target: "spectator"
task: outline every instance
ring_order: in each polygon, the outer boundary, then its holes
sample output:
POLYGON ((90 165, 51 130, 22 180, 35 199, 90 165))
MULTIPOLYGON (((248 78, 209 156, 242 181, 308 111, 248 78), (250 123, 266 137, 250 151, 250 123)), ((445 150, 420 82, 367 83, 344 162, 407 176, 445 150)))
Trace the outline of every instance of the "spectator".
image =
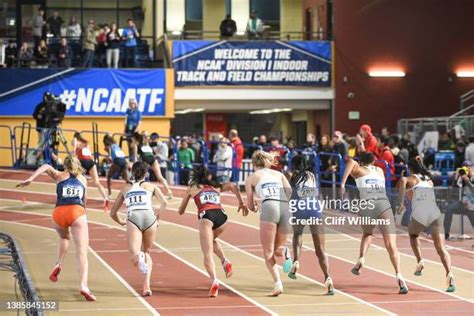
POLYGON ((453 214, 458 214, 467 215, 472 226, 474 226, 474 173, 473 166, 471 161, 465 161, 463 164, 463 168, 461 172, 457 171, 455 178, 455 186, 462 188, 462 200, 457 202, 452 203, 447 206, 445 210, 444 226, 445 234, 445 239, 450 239, 450 232, 452 221, 453 214))
POLYGON ((381 136, 384 137, 389 137, 390 135, 390 131, 389 133, 388 127, 383 127, 381 130, 381 136))
POLYGON ((238 169, 242 169, 242 164, 244 152, 244 148, 243 144, 241 140, 238 136, 238 131, 234 129, 233 129, 229 131, 229 138, 232 145, 236 152, 236 166, 238 169))
POLYGON ((228 38, 233 36, 237 30, 236 26, 236 22, 232 19, 230 14, 227 14, 225 19, 221 21, 220 28, 220 34, 222 39, 228 38))
MULTIPOLYGON (((332 181, 332 177, 330 173, 331 170, 330 165, 330 158, 332 158, 328 155, 320 155, 320 160, 321 180, 325 181, 321 183, 324 188, 325 187, 331 186, 330 182, 332 181)), ((318 148, 318 154, 323 153, 331 153, 332 151, 332 147, 330 144, 329 140, 329 136, 325 134, 321 136, 318 148)))
POLYGON ((357 147, 356 140, 354 137, 350 137, 347 142, 348 144, 348 158, 354 159, 356 157, 357 153, 357 147))
MULTIPOLYGON (((332 139, 333 143, 333 153, 339 154, 342 158, 343 159, 345 159, 347 155, 347 145, 344 141, 342 132, 338 131, 334 131, 332 139)), ((340 160, 335 157, 332 157, 331 161, 331 165, 330 167, 331 171, 335 171, 339 169, 340 160)))
POLYGON ((415 157, 418 155, 418 151, 415 145, 411 142, 409 134, 405 134, 402 138, 400 145, 400 154, 405 161, 407 161, 411 158, 415 157))
POLYGON ((319 151, 318 150, 318 143, 317 143, 315 135, 311 133, 308 133, 307 136, 306 140, 306 144, 303 146, 305 149, 306 150, 312 150, 315 152, 319 151))
POLYGON ((228 144, 230 140, 226 138, 222 138, 219 144, 218 149, 215 154, 213 158, 213 162, 217 165, 216 178, 219 183, 226 183, 230 181, 230 177, 232 168, 232 159, 233 153, 232 148, 228 144))
POLYGON ((47 20, 47 21, 49 25, 49 28, 54 37, 60 37, 61 35, 61 27, 64 23, 63 19, 60 17, 58 11, 54 11, 53 14, 54 15, 47 20))
MULTIPOLYGON (((394 156, 389 146, 389 138, 387 137, 382 137, 379 142, 379 148, 378 146, 379 156, 380 160, 384 160, 389 166, 391 175, 392 187, 396 186, 396 181, 397 179, 395 175, 395 167, 394 165, 395 161, 394 156)), ((386 170, 386 166, 384 163, 380 162, 376 162, 375 165, 381 168, 384 172, 385 174, 386 170)))
POLYGON ((66 38, 62 38, 56 54, 57 66, 60 68, 70 68, 71 66, 72 49, 71 48, 67 43, 67 42, 66 38))
POLYGON ((125 40, 125 57, 124 55, 125 62, 125 66, 131 68, 135 67, 135 62, 137 42, 137 38, 139 37, 139 33, 132 19, 127 19, 127 27, 123 29, 122 36, 123 40, 125 40))
POLYGON ((470 136, 469 139, 469 143, 467 147, 466 146, 465 155, 465 160, 467 161, 474 162, 474 136, 470 136))
POLYGON ((286 163, 285 156, 286 158, 287 151, 280 142, 280 140, 276 137, 272 137, 270 140, 270 147, 266 149, 275 155, 275 162, 272 166, 271 168, 278 171, 282 171, 283 170, 286 163))
MULTIPOLYGON (((125 126, 124 132, 130 149, 130 145, 131 139, 132 134, 136 131, 138 131, 141 123, 142 116, 140 111, 137 107, 137 104, 135 99, 131 98, 129 101, 129 107, 126 111, 125 126)), ((130 157, 130 161, 135 161, 135 157, 130 157)), ((130 154, 132 152, 129 150, 130 154)))
POLYGON ((360 127, 359 133, 356 137, 356 139, 358 147, 358 153, 367 152, 371 152, 375 155, 376 159, 379 155, 377 139, 373 136, 371 127, 369 125, 365 124, 360 127))
POLYGON ((442 134, 441 134, 440 138, 438 142, 438 150, 441 151, 454 151, 455 147, 455 144, 450 137, 450 135, 446 132, 442 134))
POLYGON ((97 62, 99 67, 105 67, 106 65, 106 55, 107 35, 110 30, 111 29, 107 26, 109 25, 104 25, 104 26, 100 28, 97 37, 96 35, 97 49, 97 62))
POLYGON ((46 23, 44 20, 44 11, 41 7, 40 9, 39 7, 37 15, 33 17, 33 23, 32 21, 33 26, 33 30, 34 46, 35 50, 39 45, 41 38, 42 40, 43 34, 43 27, 46 23))
POLYGON ((5 49, 5 63, 7 67, 14 67, 16 63, 17 60, 18 50, 17 48, 14 40, 9 40, 8 45, 5 49))
POLYGON ((150 141, 149 145, 153 150, 156 158, 160 167, 161 174, 166 178, 167 170, 168 153, 169 151, 168 145, 164 142, 160 141, 160 137, 158 133, 155 132, 150 135, 150 141))
POLYGON ((247 23, 246 30, 247 35, 249 39, 258 39, 262 37, 263 31, 263 24, 262 20, 257 17, 257 12, 256 10, 252 10, 250 16, 250 17, 247 23))
POLYGON ((192 164, 195 158, 193 150, 189 148, 188 142, 187 138, 183 137, 180 142, 180 146, 178 152, 178 161, 180 169, 180 185, 188 185, 190 171, 192 170, 192 164))
POLYGON ((95 21, 91 20, 88 22, 88 26, 84 32, 83 37, 83 49, 84 53, 83 58, 83 67, 86 68, 91 68, 93 64, 93 62, 95 50, 96 41, 94 29, 94 22, 95 21))
POLYGON ((31 50, 28 46, 28 42, 24 42, 18 52, 18 60, 21 67, 30 67, 33 56, 33 54, 31 50))
POLYGON ((49 62, 49 54, 48 47, 45 40, 41 40, 39 45, 35 50, 35 52, 36 64, 41 67, 47 67, 49 62))
POLYGON ((75 16, 72 16, 67 26, 66 33, 66 37, 71 38, 80 38, 82 32, 80 24, 77 21, 75 16))
POLYGON ((460 141, 458 141, 456 145, 455 152, 454 150, 455 156, 455 168, 460 168, 465 158, 466 145, 464 142, 460 141))
POLYGON ((117 23, 113 22, 109 31, 106 36, 107 43, 106 54, 106 59, 107 67, 110 68, 112 67, 116 69, 118 68, 118 66, 120 55, 120 36, 117 29, 117 23))

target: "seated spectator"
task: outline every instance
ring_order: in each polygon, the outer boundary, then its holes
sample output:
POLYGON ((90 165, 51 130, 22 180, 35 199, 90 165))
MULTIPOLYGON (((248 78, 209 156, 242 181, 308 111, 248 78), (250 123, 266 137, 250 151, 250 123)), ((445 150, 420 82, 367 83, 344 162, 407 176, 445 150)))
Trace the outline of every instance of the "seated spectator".
POLYGON ((84 32, 83 37, 83 45, 82 47, 84 52, 83 59, 83 65, 81 65, 85 68, 91 68, 93 64, 93 62, 95 51, 96 41, 94 28, 94 24, 95 24, 93 20, 90 20, 87 28, 84 32))
POLYGON ((108 68, 118 68, 118 65, 120 57, 120 35, 118 32, 117 25, 114 21, 111 25, 110 31, 106 35, 106 44, 107 42, 106 51, 106 63, 108 68))
POLYGON ((48 47, 45 40, 41 40, 39 46, 36 48, 35 53, 36 64, 39 66, 43 67, 47 67, 49 63, 49 52, 48 47))
POLYGON ((66 33, 66 37, 70 38, 68 39, 75 38, 77 39, 80 38, 82 31, 80 24, 77 21, 75 16, 72 16, 67 26, 66 33))
POLYGON ((153 151, 160 167, 160 170, 164 178, 165 177, 166 179, 167 170, 167 166, 169 151, 168 144, 167 146, 166 142, 160 141, 160 137, 158 133, 155 132, 150 135, 150 140, 149 144, 153 151))
POLYGON ((473 166, 471 161, 466 161, 462 164, 464 168, 457 172, 455 178, 454 183, 456 187, 462 188, 462 197, 461 201, 451 203, 446 207, 445 212, 444 224, 445 236, 446 239, 450 239, 450 232, 452 221, 453 214, 458 214, 467 215, 472 227, 474 224, 474 173, 473 166))
POLYGON ((246 30, 247 35, 249 39, 259 39, 262 37, 263 33, 263 24, 262 20, 257 17, 257 12, 256 10, 252 10, 250 16, 250 17, 247 23, 246 30))
POLYGON ((47 21, 50 30, 54 37, 60 37, 61 35, 61 27, 64 23, 63 19, 60 17, 58 11, 54 11, 53 14, 47 21))
POLYGON ((97 66, 101 67, 105 67, 106 66, 106 62, 105 58, 106 58, 107 35, 111 29, 107 26, 109 25, 104 25, 104 26, 100 28, 97 37, 96 35, 97 49, 97 66))
POLYGON ((213 161, 217 166, 216 176, 219 183, 226 183, 230 181, 231 172, 232 166, 232 159, 233 153, 232 149, 229 145, 229 139, 225 138, 222 138, 217 149, 216 153, 213 157, 213 161))
POLYGON ((125 66, 131 68, 135 67, 136 50, 137 44, 137 39, 140 35, 134 23, 133 19, 127 19, 127 27, 123 29, 122 38, 125 42, 125 54, 124 58, 125 62, 125 66))
POLYGON ((184 185, 188 185, 190 171, 192 170, 192 164, 195 159, 193 150, 189 148, 188 139, 183 137, 180 142, 180 146, 178 152, 178 160, 180 172, 179 170, 180 183, 178 184, 184 185))
POLYGON ((18 56, 17 58, 21 67, 30 67, 32 59, 33 59, 33 54, 31 50, 28 46, 28 42, 24 42, 18 52, 18 56))
POLYGON ((59 45, 56 56, 57 62, 57 66, 60 68, 70 68, 71 66, 72 51, 71 47, 67 44, 67 42, 66 38, 62 38, 59 45))
POLYGON ((14 40, 9 40, 8 45, 5 49, 5 63, 7 67, 14 67, 16 63, 17 60, 18 50, 17 48, 14 40))
POLYGON ((227 14, 225 19, 221 21, 220 28, 220 34, 222 39, 228 38, 233 36, 237 30, 236 26, 236 22, 232 19, 230 14, 227 14))

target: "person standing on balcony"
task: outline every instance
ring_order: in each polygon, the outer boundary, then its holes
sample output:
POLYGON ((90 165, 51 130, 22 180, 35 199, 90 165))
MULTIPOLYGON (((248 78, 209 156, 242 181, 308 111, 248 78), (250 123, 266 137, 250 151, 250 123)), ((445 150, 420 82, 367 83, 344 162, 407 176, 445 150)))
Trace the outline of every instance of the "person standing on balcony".
POLYGON ((38 9, 38 13, 37 15, 33 17, 33 28, 34 46, 35 50, 39 45, 41 38, 42 40, 43 34, 43 27, 46 23, 44 20, 44 10, 41 8, 38 9))
POLYGON ((225 19, 221 21, 220 27, 220 31, 221 39, 225 39, 233 36, 236 32, 237 31, 236 22, 232 19, 230 14, 227 14, 225 19))
POLYGON ((91 68, 92 66, 95 52, 96 40, 94 28, 94 21, 90 20, 87 28, 84 32, 83 39, 83 48, 84 52, 83 59, 83 67, 86 68, 91 68))
POLYGON ((61 27, 64 23, 63 19, 60 17, 58 11, 54 11, 53 14, 47 21, 50 30, 54 37, 56 37, 56 38, 61 36, 61 27))
POLYGON ((113 67, 113 68, 117 69, 120 56, 120 36, 117 29, 117 25, 114 21, 111 25, 110 30, 106 36, 107 44, 106 55, 106 59, 107 67, 109 68, 113 67))
POLYGON ((135 67, 135 60, 137 44, 137 39, 140 35, 134 23, 133 19, 128 19, 127 22, 128 26, 123 30, 122 35, 123 40, 125 40, 125 66, 131 68, 135 67))
POLYGON ((259 39, 262 37, 263 33, 263 24, 262 20, 257 17, 257 12, 256 10, 252 10, 250 16, 250 17, 247 23, 246 32, 249 39, 250 40, 255 39, 259 39))

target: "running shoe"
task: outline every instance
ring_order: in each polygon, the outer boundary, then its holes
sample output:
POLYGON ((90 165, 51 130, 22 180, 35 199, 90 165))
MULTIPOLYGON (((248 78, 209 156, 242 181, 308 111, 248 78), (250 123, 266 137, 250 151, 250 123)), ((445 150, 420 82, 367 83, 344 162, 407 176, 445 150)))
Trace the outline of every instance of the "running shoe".
POLYGON ((139 270, 143 273, 141 274, 147 275, 148 273, 148 266, 146 262, 146 258, 145 253, 141 251, 139 254, 139 270))
POLYGON ((166 197, 168 200, 172 200, 173 198, 173 193, 170 191, 169 191, 166 196, 166 197))
POLYGON ((399 288, 399 294, 407 294, 408 292, 408 288, 405 281, 403 277, 399 272, 396 276, 399 288))
POLYGON ((299 263, 298 261, 294 261, 292 265, 289 274, 288 272, 288 277, 292 279, 297 279, 296 274, 299 269, 299 263))
POLYGON ((81 290, 80 293, 87 301, 96 301, 96 297, 89 291, 91 290, 81 290))
POLYGON ((351 269, 351 272, 355 275, 360 275, 360 271, 364 265, 365 263, 365 259, 362 257, 360 257, 357 262, 355 266, 351 269))
POLYGON ((105 200, 103 206, 104 212, 109 212, 109 200, 105 200))
POLYGON ((285 248, 284 254, 285 260, 283 264, 283 270, 285 273, 289 273, 292 266, 292 261, 290 256, 289 249, 290 248, 286 247, 285 248))
POLYGON ((328 277, 325 282, 325 295, 334 295, 334 286, 333 281, 331 277, 328 277))
POLYGON ((276 282, 274 288, 270 294, 269 295, 269 296, 274 297, 276 297, 283 293, 283 286, 281 281, 277 281, 279 282, 276 282))
POLYGON ((452 272, 449 272, 447 276, 447 284, 448 286, 446 292, 454 292, 455 290, 454 276, 453 276, 452 272))
POLYGON ((421 276, 423 274, 424 266, 424 261, 422 258, 417 264, 416 269, 414 273, 415 276, 421 276))
POLYGON ((145 289, 147 290, 143 290, 142 295, 142 296, 146 297, 148 296, 152 296, 152 291, 149 289, 145 289))
POLYGON ((222 265, 223 267, 224 273, 225 271, 226 278, 230 278, 232 276, 233 272, 232 268, 232 264, 226 259, 222 265))
POLYGON ((213 282, 211 286, 211 288, 208 295, 210 296, 208 297, 216 297, 218 296, 219 288, 219 284, 217 280, 213 281, 213 282))
POLYGON ((58 280, 58 276, 60 273, 62 269, 61 265, 59 264, 57 264, 51 273, 49 277, 50 281, 55 282, 59 281, 58 280))

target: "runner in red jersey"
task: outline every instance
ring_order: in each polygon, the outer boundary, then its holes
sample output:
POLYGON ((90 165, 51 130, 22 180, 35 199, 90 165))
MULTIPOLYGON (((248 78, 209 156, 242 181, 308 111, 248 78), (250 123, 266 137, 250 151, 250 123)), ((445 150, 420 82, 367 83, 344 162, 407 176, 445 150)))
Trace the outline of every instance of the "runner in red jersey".
POLYGON ((206 167, 202 166, 195 166, 191 173, 188 189, 179 208, 179 214, 183 215, 190 199, 193 198, 198 210, 199 230, 201 247, 204 257, 204 264, 211 280, 211 288, 209 294, 210 298, 218 296, 219 284, 216 274, 213 256, 214 252, 220 258, 226 277, 229 278, 232 274, 232 266, 225 256, 222 248, 216 239, 221 235, 225 228, 227 223, 227 216, 220 203, 220 192, 225 191, 232 191, 239 202, 238 213, 241 209, 244 216, 248 215, 248 209, 244 204, 237 185, 233 183, 220 184, 212 179, 212 175, 206 167))

